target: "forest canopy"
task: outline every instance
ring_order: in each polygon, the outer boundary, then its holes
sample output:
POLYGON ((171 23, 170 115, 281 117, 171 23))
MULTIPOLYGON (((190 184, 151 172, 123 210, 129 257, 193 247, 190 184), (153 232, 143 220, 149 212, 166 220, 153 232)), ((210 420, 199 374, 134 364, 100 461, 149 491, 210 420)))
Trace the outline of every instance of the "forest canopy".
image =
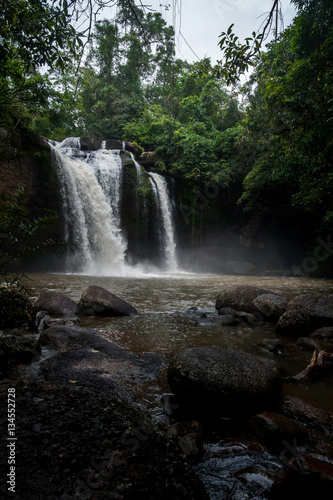
POLYGON ((211 182, 218 182, 231 192, 237 193, 238 202, 243 210, 252 212, 280 205, 290 205, 308 213, 313 229, 331 231, 333 226, 332 186, 333 94, 332 90, 333 6, 331 0, 292 0, 298 11, 292 23, 264 49, 259 32, 240 43, 232 34, 232 27, 222 36, 220 72, 208 59, 192 64, 175 57, 173 28, 167 25, 160 14, 146 10, 132 0, 111 2, 100 0, 71 1, 67 0, 1 0, 0 51, 0 88, 1 126, 8 130, 23 125, 48 138, 59 140, 71 135, 93 134, 136 142, 146 150, 156 150, 159 158, 159 168, 185 181, 193 193, 211 182), (230 88, 226 83, 237 82, 239 73, 245 70, 240 58, 255 68, 247 85, 230 88), (108 4, 118 4, 115 18, 93 22, 95 12, 108 4))

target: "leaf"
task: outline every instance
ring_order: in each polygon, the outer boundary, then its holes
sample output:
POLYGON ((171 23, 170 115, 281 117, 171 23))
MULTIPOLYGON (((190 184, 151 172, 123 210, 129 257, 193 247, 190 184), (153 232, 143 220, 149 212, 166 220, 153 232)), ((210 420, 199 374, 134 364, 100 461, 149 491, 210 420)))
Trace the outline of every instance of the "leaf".
POLYGON ((73 384, 75 384, 79 381, 69 379, 69 382, 73 384))

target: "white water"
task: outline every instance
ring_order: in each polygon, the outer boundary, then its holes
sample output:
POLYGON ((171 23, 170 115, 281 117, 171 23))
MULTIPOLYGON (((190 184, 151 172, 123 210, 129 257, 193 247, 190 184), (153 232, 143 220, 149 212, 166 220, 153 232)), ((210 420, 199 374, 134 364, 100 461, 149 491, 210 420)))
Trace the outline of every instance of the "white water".
MULTIPOLYGON (((127 268, 125 261, 126 246, 122 239, 118 225, 108 198, 96 177, 96 172, 98 168, 102 171, 107 169, 107 162, 103 162, 103 150, 88 156, 83 161, 75 156, 84 156, 77 148, 78 143, 73 140, 65 141, 53 149, 61 184, 61 193, 63 204, 63 211, 65 223, 65 238, 76 242, 80 250, 67 258, 67 270, 71 272, 78 272, 93 275, 107 274, 118 275, 126 274, 127 268), (100 157, 99 167, 96 166, 96 156, 100 157), (90 156, 92 165, 88 164, 90 156)), ((104 188, 107 193, 114 179, 119 177, 118 173, 113 172, 108 176, 109 188, 106 181, 104 188)), ((116 171, 119 166, 116 162, 116 171)), ((108 169, 112 169, 112 163, 108 169)))
POLYGON ((169 198, 167 185, 166 181, 163 177, 156 173, 150 172, 149 176, 152 181, 151 183, 158 205, 163 229, 162 234, 165 252, 167 268, 169 270, 177 270, 176 247, 175 240, 172 221, 172 210, 169 198))

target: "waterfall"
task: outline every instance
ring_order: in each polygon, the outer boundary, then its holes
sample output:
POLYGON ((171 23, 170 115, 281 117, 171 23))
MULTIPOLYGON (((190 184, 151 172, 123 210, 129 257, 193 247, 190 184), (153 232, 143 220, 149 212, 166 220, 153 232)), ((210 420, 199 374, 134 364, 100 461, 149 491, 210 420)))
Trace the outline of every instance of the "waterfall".
POLYGON ((165 255, 166 265, 168 270, 177 270, 176 249, 172 219, 172 209, 168 193, 168 190, 166 180, 161 176, 159 174, 150 172, 149 175, 152 187, 157 204, 161 233, 165 255))
POLYGON ((161 266, 170 271, 177 269, 175 238, 173 228, 172 205, 170 201, 166 180, 156 173, 145 173, 144 169, 136 162, 134 156, 130 153, 131 163, 125 151, 106 149, 107 143, 103 141, 99 150, 81 151, 80 138, 69 138, 60 143, 49 142, 61 185, 60 191, 62 202, 65 240, 77 243, 79 249, 74 255, 70 254, 66 259, 66 271, 88 274, 117 275, 125 275, 132 274, 133 268, 129 267, 129 262, 135 266, 134 272, 140 271, 140 266, 161 266))
MULTIPOLYGON (((80 157, 85 156, 76 148, 77 144, 70 143, 66 140, 56 147, 51 146, 61 183, 61 194, 63 205, 63 212, 65 228, 65 239, 75 241, 80 248, 74 255, 67 258, 67 270, 71 272, 81 272, 89 274, 122 274, 126 271, 125 258, 126 246, 123 241, 107 193, 112 189, 105 181, 104 185, 105 193, 97 178, 96 171, 102 174, 106 164, 101 160, 99 170, 96 166, 96 156, 92 153, 86 157, 84 162, 80 157)), ((119 178, 118 174, 106 176, 112 185, 112 179, 119 178)), ((116 171, 118 166, 115 161, 116 171)))

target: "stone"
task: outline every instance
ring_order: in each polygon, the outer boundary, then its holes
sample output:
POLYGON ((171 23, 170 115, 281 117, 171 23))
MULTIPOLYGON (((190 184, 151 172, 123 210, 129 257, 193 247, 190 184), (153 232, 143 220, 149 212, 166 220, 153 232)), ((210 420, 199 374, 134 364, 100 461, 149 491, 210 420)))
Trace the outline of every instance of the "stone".
POLYGON ((125 142, 125 150, 130 152, 131 153, 136 157, 134 158, 139 158, 142 153, 143 153, 143 149, 138 145, 134 143, 130 142, 125 142))
POLYGON ((155 151, 146 151, 141 154, 138 160, 140 164, 144 166, 145 167, 149 167, 153 168, 158 160, 157 155, 155 151))
POLYGON ((75 317, 78 313, 78 305, 71 299, 65 295, 55 292, 51 291, 47 291, 41 293, 38 298, 34 304, 34 309, 36 312, 41 311, 47 311, 50 316, 65 317, 75 317))
POLYGON ((248 262, 236 261, 228 261, 226 265, 226 271, 228 274, 243 275, 252 275, 256 273, 256 268, 254 264, 248 262))
POLYGON ((256 409, 268 406, 279 399, 282 385, 282 380, 280 368, 274 361, 242 352, 214 347, 196 347, 185 349, 176 354, 169 364, 167 376, 170 387, 175 394, 179 402, 203 411, 213 410, 225 415, 250 413, 256 409))
POLYGON ((80 142, 81 148, 84 151, 91 151, 100 149, 102 141, 98 136, 94 135, 88 135, 90 136, 85 136, 80 138, 80 142))
POLYGON ((219 315, 229 315, 233 317, 235 317, 237 313, 238 312, 234 309, 229 307, 222 307, 218 312, 219 315))
POLYGON ((234 326, 239 324, 240 323, 239 320, 232 316, 227 314, 220 316, 219 321, 222 326, 234 326))
POLYGON ((95 330, 72 326, 65 325, 51 327, 44 331, 39 340, 39 345, 59 352, 41 363, 40 369, 46 379, 67 385, 76 382, 79 386, 92 387, 115 395, 126 401, 130 400, 130 395, 136 393, 141 384, 154 380, 159 376, 164 360, 160 356, 150 353, 132 353, 99 336, 95 330))
POLYGON ((309 424, 314 427, 327 429, 329 431, 333 431, 333 414, 322 408, 319 408, 304 401, 296 397, 290 396, 286 396, 282 401, 280 406, 282 411, 285 415, 297 420, 302 423, 309 424))
POLYGON ((300 443, 308 434, 302 426, 290 418, 274 412, 265 411, 253 416, 249 420, 249 428, 251 432, 258 440, 269 448, 274 449, 279 449, 283 448, 283 441, 292 442, 296 439, 296 443, 300 443))
POLYGON ((328 326, 332 326, 333 322, 333 296, 321 296, 309 294, 303 294, 296 297, 289 302, 286 312, 281 316, 276 326, 276 331, 280 334, 303 336, 307 335, 317 328, 328 326))
POLYGON ((252 302, 259 296, 263 294, 275 294, 267 289, 249 285, 228 285, 221 289, 221 290, 217 296, 215 308, 219 310, 222 308, 229 307, 237 310, 238 311, 244 311, 252 313, 258 311, 257 307, 252 302))
POLYGON ((105 141, 107 142, 106 143, 105 148, 108 149, 117 149, 122 150, 123 148, 123 143, 121 140, 115 139, 109 139, 105 141))
POLYGON ((280 316, 285 313, 289 300, 281 295, 273 294, 262 294, 257 297, 253 302, 254 305, 267 320, 271 320, 273 321, 278 320, 280 316))
POLYGON ((103 288, 95 285, 90 285, 83 293, 78 304, 80 315, 85 316, 126 316, 132 314, 137 313, 136 309, 125 301, 103 288))
POLYGON ((322 341, 323 342, 333 344, 333 326, 329 327, 323 327, 316 330, 309 335, 311 338, 322 341))

